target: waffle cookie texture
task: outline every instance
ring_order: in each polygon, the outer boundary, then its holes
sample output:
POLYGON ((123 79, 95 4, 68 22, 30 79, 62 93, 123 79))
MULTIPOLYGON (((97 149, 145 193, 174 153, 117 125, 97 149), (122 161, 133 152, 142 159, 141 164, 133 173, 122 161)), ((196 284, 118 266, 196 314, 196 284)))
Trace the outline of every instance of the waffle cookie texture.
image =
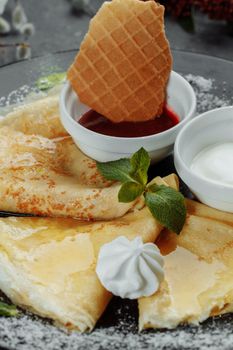
POLYGON ((163 105, 166 98, 166 88, 172 65, 172 59, 169 46, 164 30, 164 7, 153 1, 127 0, 114 0, 110 2, 105 2, 90 23, 89 30, 81 45, 80 50, 68 71, 67 76, 74 90, 82 102, 114 122, 129 121, 143 121, 152 119, 162 113, 163 105))

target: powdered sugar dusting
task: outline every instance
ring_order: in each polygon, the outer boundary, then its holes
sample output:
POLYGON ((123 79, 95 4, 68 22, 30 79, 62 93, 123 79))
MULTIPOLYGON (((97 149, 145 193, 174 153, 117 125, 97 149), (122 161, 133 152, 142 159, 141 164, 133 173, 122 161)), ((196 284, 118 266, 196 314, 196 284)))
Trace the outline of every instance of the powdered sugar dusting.
MULTIPOLYGON (((57 328, 49 321, 23 312, 20 318, 0 318, 0 347, 5 347, 9 349, 26 350, 59 350, 63 349, 68 350, 98 350, 109 349, 120 350, 181 349, 199 349, 206 350, 231 349, 233 342, 233 315, 227 315, 210 319, 198 327, 190 326, 181 326, 174 330, 158 331, 145 331, 139 334, 137 327, 138 314, 137 313, 137 301, 132 301, 122 300, 118 298, 114 298, 94 331, 90 334, 80 334, 73 332, 69 334, 65 331, 57 328)), ((217 82, 213 79, 188 74, 185 77, 194 88, 197 98, 197 112, 201 113, 211 109, 228 105, 233 104, 232 97, 227 97, 226 90, 226 83, 217 82)), ((23 87, 4 99, 0 100, 0 106, 7 105, 9 109, 10 101, 18 104, 22 102, 28 94, 28 99, 41 97, 41 95, 36 95, 30 88, 27 94, 27 88, 23 87)))
POLYGON ((8 113, 17 107, 24 103, 29 103, 37 100, 47 96, 52 96, 60 93, 61 87, 61 85, 56 86, 53 88, 48 92, 44 92, 40 91, 37 87, 31 87, 27 85, 24 85, 19 88, 20 89, 14 90, 7 96, 4 96, 0 97, 0 117, 3 117, 8 113))
POLYGON ((233 97, 229 98, 226 93, 226 82, 221 83, 221 86, 218 86, 218 94, 216 90, 217 88, 215 79, 207 79, 201 76, 197 76, 190 74, 184 76, 187 81, 192 85, 195 91, 197 100, 197 113, 202 113, 207 111, 211 109, 227 106, 233 104, 233 97), (220 89, 221 91, 220 96, 219 93, 220 89))
POLYGON ((134 320, 130 316, 130 309, 123 305, 118 305, 121 315, 112 315, 118 318, 118 326, 99 327, 90 334, 80 334, 73 332, 69 334, 64 331, 57 328, 46 321, 27 315, 23 315, 20 319, 12 318, 2 318, 0 324, 0 336, 1 334, 0 346, 5 346, 19 350, 28 350, 32 349, 41 350, 58 350, 62 349, 73 350, 98 350, 106 349, 133 350, 138 349, 142 350, 159 349, 200 349, 205 350, 209 349, 216 350, 221 346, 222 349, 230 349, 233 341, 232 323, 226 315, 221 318, 212 319, 201 326, 197 327, 193 326, 189 327, 179 327, 175 330, 159 331, 145 331, 139 334, 136 330, 136 325, 132 330, 132 324, 134 320))
POLYGON ((188 74, 185 76, 188 81, 191 82, 195 83, 195 85, 199 87, 202 91, 202 92, 206 92, 211 90, 212 89, 214 80, 212 79, 207 79, 201 76, 195 76, 191 74, 188 74))
POLYGON ((13 105, 17 105, 23 102, 27 96, 31 93, 39 93, 38 89, 27 85, 24 85, 19 88, 15 90, 12 91, 8 96, 4 96, 0 97, 0 107, 5 107, 13 105))

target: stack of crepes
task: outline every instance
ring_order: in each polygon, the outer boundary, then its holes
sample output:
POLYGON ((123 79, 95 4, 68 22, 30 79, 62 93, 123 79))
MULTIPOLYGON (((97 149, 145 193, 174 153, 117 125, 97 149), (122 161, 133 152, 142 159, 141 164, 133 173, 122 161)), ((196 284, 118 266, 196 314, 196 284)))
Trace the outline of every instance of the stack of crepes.
POLYGON ((164 256, 164 260, 165 278, 160 287, 159 291, 150 297, 139 299, 139 329, 154 328, 173 328, 181 324, 192 324, 197 325, 211 316, 219 315, 233 311, 233 213, 227 213, 216 210, 197 202, 190 200, 186 201, 188 214, 185 225, 179 236, 171 232, 165 230, 160 236, 156 243, 164 256))
POLYGON ((164 7, 154 1, 126 0, 114 0, 110 2, 105 2, 90 23, 89 30, 81 44, 79 53, 68 71, 67 76, 74 90, 82 102, 107 118, 114 122, 129 121, 136 122, 150 120, 161 114, 166 97, 166 87, 171 70, 172 60, 169 44, 166 38, 164 30, 164 7))
MULTIPOLYGON (((95 162, 85 156, 77 149, 69 135, 65 132, 60 123, 57 97, 49 97, 18 108, 1 121, 0 130, 0 164, 1 168, 0 185, 0 210, 43 215, 48 218, 20 218, 12 217, 0 219, 1 234, 0 241, 0 288, 13 302, 42 316, 51 318, 60 324, 83 331, 91 330, 103 312, 111 297, 98 280, 95 270, 99 249, 104 244, 122 235, 130 239, 141 236, 144 242, 154 242, 163 228, 156 222, 142 201, 126 204, 118 203, 119 184, 106 182, 98 173, 95 162), (78 220, 67 217, 76 217, 78 220)), ((156 181, 178 188, 175 176, 169 176, 163 180, 159 177, 156 181)))
MULTIPOLYGON (((51 318, 58 324, 81 331, 92 330, 111 299, 111 295, 100 283, 95 271, 99 250, 103 244, 107 243, 120 236, 124 236, 131 240, 140 235, 144 242, 156 242, 164 255, 165 265, 165 278, 158 291, 153 296, 139 299, 139 320, 140 328, 171 328, 183 322, 197 323, 212 315, 231 311, 233 307, 233 253, 233 214, 226 214, 192 201, 187 201, 188 215, 184 228, 179 236, 167 231, 154 219, 142 201, 129 204, 118 203, 117 194, 120 185, 107 182, 98 174, 95 163, 80 152, 60 125, 58 109, 58 99, 54 97, 44 99, 19 108, 5 118, 0 125, 1 174, 0 179, 0 209, 33 214, 42 214, 48 217, 0 218, 1 233, 0 240, 0 288, 13 302, 42 316, 51 318), (85 219, 91 218, 99 221, 79 221, 85 219), (64 218, 55 218, 50 216, 59 216, 64 218), (67 216, 80 218, 76 220, 67 216)), ((178 183, 175 174, 162 179, 156 178, 157 183, 171 186, 177 189, 178 183)))

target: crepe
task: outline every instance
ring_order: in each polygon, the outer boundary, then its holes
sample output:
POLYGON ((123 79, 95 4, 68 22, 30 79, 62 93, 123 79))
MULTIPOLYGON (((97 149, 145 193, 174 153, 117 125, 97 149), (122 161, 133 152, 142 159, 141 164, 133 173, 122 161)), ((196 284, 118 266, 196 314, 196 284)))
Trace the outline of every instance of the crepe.
POLYGON ((68 71, 67 76, 74 90, 81 101, 113 122, 130 121, 138 122, 152 119, 162 113, 164 102, 166 98, 166 87, 171 70, 172 60, 169 44, 166 38, 164 30, 164 7, 154 1, 124 0, 114 0, 110 2, 105 2, 90 22, 89 30, 80 46, 80 51, 68 71))
POLYGON ((42 98, 33 102, 21 105, 16 108, 0 121, 0 126, 8 126, 12 129, 23 133, 27 135, 39 135, 51 139, 61 137, 68 136, 68 134, 64 128, 60 121, 59 115, 58 96, 42 98))
MULTIPOLYGON (((59 324, 82 331, 92 330, 111 298, 111 294, 104 289, 97 277, 95 270, 98 253, 101 246, 122 235, 131 240, 140 235, 144 242, 154 242, 162 229, 162 225, 157 222, 146 207, 128 214, 121 218, 109 221, 91 223, 78 221, 73 219, 51 218, 20 218, 12 217, 0 219, 0 288, 14 303, 32 311, 41 316, 50 318, 59 324)), ((167 185, 173 185, 175 176, 171 175, 163 180, 158 177, 158 181, 163 181, 167 185)))
POLYGON ((63 128, 59 120, 58 97, 49 97, 18 108, 3 119, 0 124, 0 210, 47 216, 54 216, 73 217, 83 219, 109 219, 122 216, 136 205, 139 205, 138 200, 131 203, 119 203, 118 198, 119 184, 108 182, 98 173, 95 162, 81 153, 70 137, 63 128))
POLYGON ((189 214, 197 216, 204 217, 216 220, 231 225, 233 225, 233 217, 232 213, 225 212, 209 207, 206 205, 196 201, 188 199, 186 199, 186 206, 189 213, 189 214))
POLYGON ((210 316, 217 315, 233 311, 233 214, 225 213, 208 207, 202 204, 187 199, 187 206, 189 214, 184 227, 179 236, 167 231, 162 233, 160 237, 156 242, 164 255, 165 265, 165 279, 157 293, 150 297, 139 299, 139 325, 140 329, 153 328, 173 328, 182 323, 187 323, 196 325, 205 320, 210 316))

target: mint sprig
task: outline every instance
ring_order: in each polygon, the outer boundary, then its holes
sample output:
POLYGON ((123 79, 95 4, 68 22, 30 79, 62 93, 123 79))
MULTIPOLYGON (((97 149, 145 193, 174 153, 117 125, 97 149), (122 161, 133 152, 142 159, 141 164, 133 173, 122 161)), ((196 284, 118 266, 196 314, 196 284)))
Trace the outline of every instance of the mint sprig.
POLYGON ((145 202, 153 216, 165 227, 177 234, 179 234, 183 227, 186 217, 186 210, 184 196, 176 190, 167 186, 154 184, 152 185, 148 184, 148 171, 150 164, 150 158, 147 152, 144 148, 140 148, 130 159, 124 158, 116 161, 104 162, 106 163, 97 162, 97 167, 99 171, 107 180, 118 181, 122 183, 121 187, 118 194, 118 201, 126 203, 133 201, 143 194, 145 202))
POLYGON ((148 179, 148 175, 147 175, 150 164, 150 158, 147 152, 143 147, 139 151, 132 155, 130 162, 131 168, 130 172, 135 181, 139 182, 141 185, 146 186, 148 179))
POLYGON ((164 185, 158 185, 154 184, 148 187, 148 190, 145 194, 145 202, 154 217, 167 228, 179 234, 182 229, 185 222, 186 216, 186 210, 183 195, 179 192, 171 188, 164 185))
POLYGON ((13 317, 18 316, 19 312, 16 307, 17 306, 7 304, 3 302, 0 302, 0 316, 13 317))
POLYGON ((134 201, 135 199, 143 194, 144 190, 144 186, 136 182, 130 181, 132 182, 127 182, 123 183, 118 194, 118 198, 120 202, 127 203, 134 201))
POLYGON ((120 159, 115 161, 111 161, 104 163, 97 162, 97 167, 100 173, 108 180, 115 181, 119 181, 123 183, 126 182, 135 180, 131 177, 130 173, 131 171, 131 164, 129 159, 123 158, 125 159, 120 159))

